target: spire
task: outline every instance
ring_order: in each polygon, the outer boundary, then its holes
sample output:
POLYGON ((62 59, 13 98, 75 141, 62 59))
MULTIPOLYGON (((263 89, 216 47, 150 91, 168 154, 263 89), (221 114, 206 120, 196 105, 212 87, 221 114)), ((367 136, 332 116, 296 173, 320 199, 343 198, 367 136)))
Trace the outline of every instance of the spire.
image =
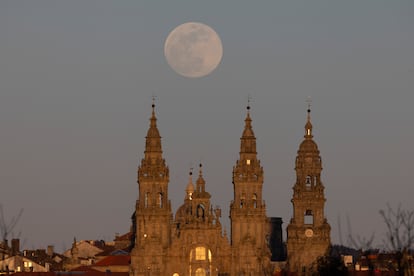
POLYGON ((192 182, 192 169, 191 167, 189 174, 189 182, 186 188, 186 199, 192 200, 192 196, 194 192, 194 186, 192 182))
MULTIPOLYGON (((248 104, 247 109, 247 113, 245 121, 245 126, 241 139, 241 146, 240 153, 241 155, 247 154, 252 155, 250 154, 256 155, 256 140, 252 127, 252 120, 250 116, 250 104, 248 104)), ((251 159, 251 156, 249 156, 248 159, 251 159)), ((241 157, 243 159, 242 155, 241 157)))
POLYGON ((154 100, 153 98, 152 109, 152 115, 150 119, 150 126, 148 130, 146 138, 145 159, 149 159, 147 158, 153 159, 162 158, 161 137, 156 123, 157 121, 155 114, 155 105, 154 100))
POLYGON ((297 183, 296 185, 300 186, 307 185, 311 185, 308 187, 316 187, 320 182, 320 176, 322 168, 322 163, 317 143, 313 140, 312 129, 311 116, 310 99, 308 99, 307 120, 305 127, 305 131, 304 140, 300 143, 299 148, 297 153, 296 164, 295 168, 297 176, 297 183))
POLYGON ((305 125, 305 138, 310 139, 313 137, 312 132, 312 127, 310 114, 311 112, 310 106, 311 108, 311 100, 312 99, 308 98, 307 103, 308 103, 307 116, 307 121, 305 125))
POLYGON ((205 180, 203 179, 202 170, 202 165, 200 162, 199 167, 199 176, 196 182, 196 190, 199 192, 205 192, 205 180))

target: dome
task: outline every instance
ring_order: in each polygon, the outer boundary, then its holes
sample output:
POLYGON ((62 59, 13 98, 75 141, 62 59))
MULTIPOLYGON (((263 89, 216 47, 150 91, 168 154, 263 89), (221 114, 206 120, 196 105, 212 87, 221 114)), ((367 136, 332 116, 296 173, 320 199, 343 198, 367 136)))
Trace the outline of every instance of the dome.
POLYGON ((189 192, 193 193, 194 191, 194 186, 192 182, 190 180, 186 188, 186 192, 188 193, 189 192))
POLYGON ((318 147, 315 141, 311 139, 306 139, 300 144, 298 152, 319 152, 318 147))

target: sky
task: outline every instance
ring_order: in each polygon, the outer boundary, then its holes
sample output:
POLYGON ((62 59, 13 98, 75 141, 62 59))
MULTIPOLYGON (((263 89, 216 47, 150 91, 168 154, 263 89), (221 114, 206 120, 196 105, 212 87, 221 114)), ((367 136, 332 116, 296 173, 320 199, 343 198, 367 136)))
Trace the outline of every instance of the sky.
POLYGON ((202 163, 206 188, 212 195, 212 204, 222 207, 223 223, 229 233, 229 204, 233 197, 232 170, 239 156, 240 139, 244 126, 247 101, 249 94, 253 127, 257 140, 257 149, 264 171, 263 197, 267 206, 267 215, 282 217, 284 230, 292 216, 291 191, 295 181, 294 163, 299 144, 303 139, 308 96, 312 99, 313 134, 321 153, 323 164, 322 179, 327 200, 325 208, 333 243, 350 245, 347 236, 364 239, 375 235, 374 246, 382 246, 386 228, 378 211, 389 206, 413 210, 414 128, 414 0, 287 1, 250 1, 245 0, 211 1, 76 0, 72 1, 26 1, 6 0, 0 2, 0 200, 7 223, 23 209, 22 215, 8 238, 20 238, 22 249, 44 248, 53 244, 58 252, 69 248, 75 236, 77 240, 100 239, 109 240, 128 231, 138 194, 137 167, 144 153, 145 139, 151 113, 152 96, 156 96, 156 109, 164 156, 170 169, 169 195, 174 211, 182 204, 190 168, 202 163), (176 26, 189 21, 201 22, 214 28, 223 43, 223 57, 220 64, 210 75, 200 78, 186 78, 174 72, 165 59, 163 51, 165 39, 176 26))

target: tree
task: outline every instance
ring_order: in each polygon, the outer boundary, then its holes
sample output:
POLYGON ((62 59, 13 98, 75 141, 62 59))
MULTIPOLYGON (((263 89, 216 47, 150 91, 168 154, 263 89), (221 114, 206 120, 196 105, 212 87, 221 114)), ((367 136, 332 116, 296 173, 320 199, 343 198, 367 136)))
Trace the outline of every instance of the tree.
MULTIPOLYGON (((3 252, 1 252, 2 257, 1 258, 3 262, 5 259, 6 252, 8 251, 8 236, 13 230, 17 224, 23 212, 23 209, 21 209, 17 216, 12 218, 10 221, 6 221, 4 214, 3 207, 0 203, 0 232, 2 240, 3 246, 3 252)), ((3 267, 0 269, 3 271, 8 270, 3 267)))
POLYGON ((7 222, 5 218, 4 213, 3 207, 0 203, 0 231, 2 240, 5 244, 5 246, 7 246, 7 242, 8 236, 13 230, 17 224, 19 220, 22 215, 23 211, 23 209, 21 209, 16 217, 12 217, 12 219, 11 220, 7 222))
POLYGON ((339 276, 344 276, 348 274, 347 269, 342 261, 340 256, 336 256, 332 254, 318 258, 317 263, 317 271, 312 275, 325 276, 330 276, 334 275, 339 276))
POLYGON ((401 205, 398 205, 397 209, 393 209, 388 203, 387 208, 379 212, 385 223, 387 228, 384 241, 385 246, 390 250, 394 252, 396 257, 399 273, 399 275, 404 275, 405 271, 411 275, 410 271, 411 271, 410 265, 407 258, 411 251, 414 244, 414 210, 408 210, 402 209, 401 205))

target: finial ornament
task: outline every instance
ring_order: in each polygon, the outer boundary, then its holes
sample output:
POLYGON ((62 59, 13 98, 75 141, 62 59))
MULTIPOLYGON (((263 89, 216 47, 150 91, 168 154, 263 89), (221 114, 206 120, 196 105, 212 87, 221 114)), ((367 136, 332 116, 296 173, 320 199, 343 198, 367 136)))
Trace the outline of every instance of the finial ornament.
POLYGON ((311 109, 311 101, 312 103, 311 97, 308 97, 306 101, 308 105, 307 114, 307 122, 305 126, 306 134, 305 133, 305 138, 312 138, 312 127, 310 115, 311 109))
POLYGON ((311 106, 312 100, 310 96, 308 96, 306 102, 308 106, 308 110, 307 111, 309 114, 311 111, 311 106))
POLYGON ((202 174, 202 163, 200 163, 199 166, 199 175, 201 178, 202 174))
POLYGON ((248 102, 247 109, 249 112, 250 108, 250 103, 252 98, 250 94, 248 94, 248 99, 247 97, 248 102))
POLYGON ((154 110, 155 104, 156 96, 153 92, 152 97, 152 107, 154 110))

